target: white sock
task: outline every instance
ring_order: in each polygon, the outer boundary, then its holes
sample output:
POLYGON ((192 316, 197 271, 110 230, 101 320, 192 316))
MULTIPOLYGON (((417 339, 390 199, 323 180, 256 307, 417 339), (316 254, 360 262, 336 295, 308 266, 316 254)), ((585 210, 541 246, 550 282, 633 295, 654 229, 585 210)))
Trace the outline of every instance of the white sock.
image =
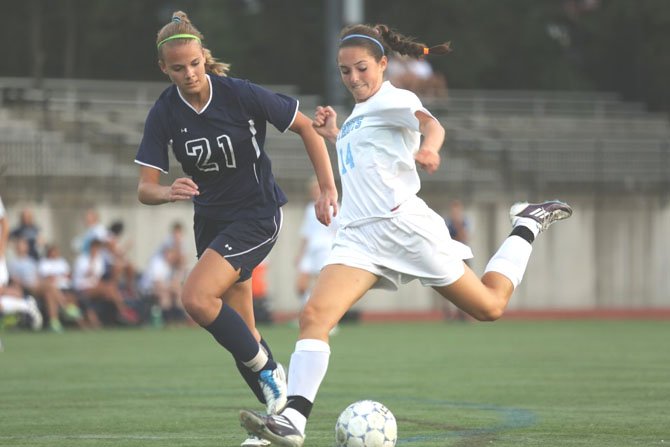
POLYGON ((532 245, 522 238, 518 236, 509 236, 503 243, 495 254, 490 260, 485 268, 485 272, 493 271, 501 274, 510 279, 515 289, 520 284, 526 269, 532 250, 532 245))
POLYGON ((520 225, 525 227, 532 231, 532 232, 536 239, 540 232, 541 228, 538 222, 531 218, 521 217, 516 220, 514 227, 520 226, 520 225))
MULTIPOLYGON (((287 396, 299 395, 313 403, 321 383, 325 376, 328 366, 330 351, 328 343, 315 339, 302 339, 297 342, 294 352, 291 357, 289 367, 287 396)), ((303 433, 306 421, 303 415, 289 408, 281 414, 285 416, 303 433)))
POLYGON ((29 303, 25 300, 21 298, 10 296, 2 296, 0 299, 0 310, 6 314, 27 313, 30 311, 30 307, 29 303))
POLYGON ((281 412, 282 415, 289 419, 298 430, 303 434, 305 433, 305 429, 307 420, 305 416, 298 411, 292 408, 287 408, 281 412))
POLYGON ((259 343, 259 351, 257 355, 253 358, 246 362, 242 363, 249 368, 254 372, 260 371, 267 363, 269 358, 267 353, 263 347, 259 343))

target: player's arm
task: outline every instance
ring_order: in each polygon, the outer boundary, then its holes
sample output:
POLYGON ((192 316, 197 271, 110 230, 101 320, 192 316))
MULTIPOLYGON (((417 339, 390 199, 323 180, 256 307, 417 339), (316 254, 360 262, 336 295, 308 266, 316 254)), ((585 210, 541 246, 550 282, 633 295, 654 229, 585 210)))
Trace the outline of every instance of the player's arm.
POLYGON ((138 198, 141 203, 148 205, 155 205, 182 200, 189 200, 193 197, 199 194, 197 185, 189 178, 184 177, 176 179, 172 184, 168 186, 160 184, 160 178, 161 172, 157 169, 145 166, 141 166, 140 171, 140 177, 138 185, 138 198))
POLYGON ((418 151, 415 155, 415 159, 419 166, 430 174, 434 173, 440 165, 440 157, 439 153, 445 138, 445 131, 441 124, 433 117, 421 111, 416 111, 415 115, 419 121, 419 130, 423 137, 418 151))
POLYGON ((338 193, 335 185, 333 172, 326 146, 324 141, 315 130, 310 119, 299 111, 289 129, 299 135, 302 139, 309 157, 314 168, 321 193, 315 204, 316 215, 319 221, 325 225, 329 225, 331 221, 331 207, 332 209, 332 215, 337 215, 338 209, 338 193))

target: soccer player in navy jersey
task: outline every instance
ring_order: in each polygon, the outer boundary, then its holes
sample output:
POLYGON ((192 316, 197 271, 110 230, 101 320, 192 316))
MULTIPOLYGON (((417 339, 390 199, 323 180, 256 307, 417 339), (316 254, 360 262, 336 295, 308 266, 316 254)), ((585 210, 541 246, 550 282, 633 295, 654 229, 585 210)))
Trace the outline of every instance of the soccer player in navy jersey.
MULTIPOLYGON (((184 12, 176 11, 170 22, 159 31, 157 38, 158 64, 174 84, 162 93, 148 114, 142 139, 135 162, 141 165, 138 193, 139 201, 150 206, 181 200, 192 200, 194 204, 194 228, 198 261, 185 281, 182 298, 184 308, 194 320, 212 334, 216 341, 232 354, 242 375, 259 400, 267 405, 267 413, 274 414, 286 404, 286 380, 282 366, 274 361, 269 348, 255 327, 251 288, 251 272, 269 253, 276 240, 282 224, 281 206, 288 200, 274 180, 269 159, 264 149, 267 123, 282 131, 290 130, 300 135, 313 165, 320 188, 320 195, 315 205, 316 217, 326 226, 337 212, 337 192, 325 142, 313 129, 311 120, 298 111, 298 100, 268 90, 245 80, 226 77, 228 65, 215 60, 202 43, 203 37, 184 12), (176 179, 170 186, 160 184, 160 174, 168 171, 168 150, 170 146, 187 176, 176 179)), ((269 445, 266 441, 251 436, 242 446, 269 445)))

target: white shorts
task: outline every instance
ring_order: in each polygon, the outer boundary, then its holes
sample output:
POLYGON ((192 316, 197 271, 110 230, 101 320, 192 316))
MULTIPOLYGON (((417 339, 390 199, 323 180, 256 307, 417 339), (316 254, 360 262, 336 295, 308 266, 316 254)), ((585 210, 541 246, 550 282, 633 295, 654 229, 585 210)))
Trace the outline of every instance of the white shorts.
POLYGON ((463 260, 473 257, 471 249, 462 243, 452 240, 443 218, 433 211, 422 200, 418 199, 419 203, 414 200, 408 211, 404 209, 393 217, 376 220, 359 225, 340 228, 335 239, 331 253, 326 264, 341 264, 366 270, 380 277, 374 288, 397 290, 399 285, 418 278, 424 286, 442 286, 452 284, 465 273, 463 260))

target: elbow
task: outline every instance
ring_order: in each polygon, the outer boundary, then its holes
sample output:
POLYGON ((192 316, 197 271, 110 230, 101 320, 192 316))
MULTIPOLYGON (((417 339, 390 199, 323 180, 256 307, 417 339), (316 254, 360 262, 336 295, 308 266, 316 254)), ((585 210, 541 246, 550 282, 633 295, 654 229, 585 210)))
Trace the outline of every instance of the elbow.
POLYGON ((149 205, 151 204, 141 182, 138 186, 137 190, 137 194, 138 200, 139 202, 145 205, 149 205))

